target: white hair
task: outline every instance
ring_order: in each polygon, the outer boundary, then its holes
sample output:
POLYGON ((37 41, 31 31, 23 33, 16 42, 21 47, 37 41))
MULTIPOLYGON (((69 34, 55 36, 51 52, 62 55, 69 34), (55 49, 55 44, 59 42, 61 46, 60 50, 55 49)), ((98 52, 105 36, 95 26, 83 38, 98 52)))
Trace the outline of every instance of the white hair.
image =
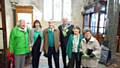
POLYGON ((20 19, 20 21, 19 19, 16 25, 19 27, 20 27, 20 23, 21 25, 22 21, 26 21, 24 19, 20 19))

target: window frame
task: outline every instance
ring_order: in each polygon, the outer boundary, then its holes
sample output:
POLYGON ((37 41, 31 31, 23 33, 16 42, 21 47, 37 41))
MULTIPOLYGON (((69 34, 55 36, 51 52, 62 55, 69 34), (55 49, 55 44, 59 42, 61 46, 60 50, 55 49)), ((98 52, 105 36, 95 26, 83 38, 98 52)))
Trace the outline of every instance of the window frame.
MULTIPOLYGON (((52 6, 52 15, 51 18, 48 20, 45 19, 45 15, 44 14, 45 14, 45 11, 43 7, 43 19, 44 21, 49 21, 51 19, 55 21, 61 21, 61 20, 63 17, 67 17, 67 16, 64 16, 64 2, 65 0, 61 0, 61 15, 60 16, 61 16, 60 20, 56 20, 55 17, 54 18, 55 14, 54 13, 55 11, 54 10, 56 9, 54 8, 54 2, 55 0, 51 0, 52 1, 52 5, 51 6, 52 6)), ((71 17, 70 18, 68 18, 68 21, 71 21, 72 20, 71 17)), ((71 16, 72 13, 71 12, 72 12, 72 8, 71 11, 69 15, 71 16)), ((68 1, 71 1, 71 0, 68 0, 68 1)), ((70 5, 70 8, 71 8, 71 5, 70 5)), ((71 2, 70 3, 71 3, 71 2)), ((44 3, 45 4, 45 3, 44 3)), ((44 6, 45 6, 45 5, 44 6)))
MULTIPOLYGON (((83 20, 84 20, 83 24, 83 28, 84 30, 86 26, 87 27, 91 29, 91 27, 93 27, 97 28, 97 30, 95 34, 94 33, 95 36, 100 35, 99 29, 100 30, 99 28, 101 28, 105 29, 106 27, 107 26, 100 27, 99 23, 100 25, 100 16, 101 14, 105 14, 106 16, 106 13, 104 12, 99 12, 98 15, 98 19, 97 26, 91 26, 92 14, 97 13, 95 12, 91 13, 88 13, 83 15, 83 20), (89 17, 89 21, 88 24, 89 22, 88 26, 86 25, 85 24, 85 16, 87 15, 91 16, 89 17)), ((105 31, 102 33, 105 34, 105 31)), ((104 19, 104 23, 105 25, 105 21, 104 19)))

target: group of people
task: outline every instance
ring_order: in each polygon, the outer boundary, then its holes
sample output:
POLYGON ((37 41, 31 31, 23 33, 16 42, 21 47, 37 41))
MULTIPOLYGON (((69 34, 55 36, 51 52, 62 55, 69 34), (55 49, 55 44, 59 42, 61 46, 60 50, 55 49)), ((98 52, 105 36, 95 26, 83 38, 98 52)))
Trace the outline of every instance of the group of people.
POLYGON ((48 21, 48 26, 47 28, 43 30, 42 27, 41 22, 40 24, 39 20, 35 20, 33 24, 33 28, 31 30, 26 28, 25 21, 26 20, 19 20, 17 25, 13 28, 10 34, 10 40, 9 45, 10 53, 15 55, 15 68, 24 68, 25 60, 25 56, 29 53, 31 52, 32 58, 32 67, 34 68, 38 68, 39 66, 39 62, 40 56, 42 53, 43 51, 45 58, 46 56, 48 60, 48 64, 49 68, 53 68, 52 61, 52 57, 53 57, 55 65, 55 68, 60 68, 59 57, 59 50, 61 47, 62 54, 62 58, 64 67, 62 68, 75 68, 73 67, 80 68, 81 66, 84 68, 97 68, 98 63, 100 56, 101 48, 98 41, 93 37, 91 31, 88 29, 83 31, 83 34, 79 26, 73 25, 72 24, 68 22, 67 18, 63 18, 62 20, 62 24, 58 28, 55 28, 54 22, 51 20, 52 21, 48 21), (67 63, 67 56, 69 61, 67 63))

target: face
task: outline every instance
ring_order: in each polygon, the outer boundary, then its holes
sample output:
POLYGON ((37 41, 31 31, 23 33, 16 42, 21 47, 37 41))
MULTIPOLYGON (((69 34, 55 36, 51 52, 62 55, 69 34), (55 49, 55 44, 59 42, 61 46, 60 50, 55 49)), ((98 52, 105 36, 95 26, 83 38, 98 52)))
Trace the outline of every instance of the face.
POLYGON ((74 34, 77 35, 80 33, 80 30, 75 28, 76 29, 73 29, 74 34))
POLYGON ((40 28, 40 26, 39 22, 36 22, 35 25, 36 28, 40 28))
POLYGON ((67 24, 68 20, 67 18, 63 18, 62 21, 63 24, 67 24))
POLYGON ((54 27, 54 23, 53 22, 49 22, 49 27, 52 28, 54 27))
POLYGON ((23 30, 24 29, 26 25, 25 26, 25 22, 26 21, 22 20, 20 26, 23 30))
POLYGON ((86 32, 85 34, 85 38, 90 39, 92 35, 91 34, 90 32, 86 32))

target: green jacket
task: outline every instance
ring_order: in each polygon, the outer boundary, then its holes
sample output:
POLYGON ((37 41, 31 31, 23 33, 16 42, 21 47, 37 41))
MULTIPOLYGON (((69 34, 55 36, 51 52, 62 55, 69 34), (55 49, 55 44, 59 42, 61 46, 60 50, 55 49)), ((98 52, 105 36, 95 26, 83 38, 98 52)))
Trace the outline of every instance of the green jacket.
MULTIPOLYGON (((68 56, 69 60, 71 58, 72 54, 73 41, 73 39, 74 35, 72 35, 74 34, 70 35, 67 45, 67 48, 66 52, 68 56)), ((80 44, 83 37, 80 33, 79 43, 77 49, 79 53, 80 51, 80 44)))
POLYGON ((16 26, 16 27, 13 28, 10 34, 9 46, 10 52, 14 53, 16 55, 26 54, 29 53, 29 47, 28 40, 29 42, 28 37, 28 31, 24 31, 20 30, 20 28, 16 26))

